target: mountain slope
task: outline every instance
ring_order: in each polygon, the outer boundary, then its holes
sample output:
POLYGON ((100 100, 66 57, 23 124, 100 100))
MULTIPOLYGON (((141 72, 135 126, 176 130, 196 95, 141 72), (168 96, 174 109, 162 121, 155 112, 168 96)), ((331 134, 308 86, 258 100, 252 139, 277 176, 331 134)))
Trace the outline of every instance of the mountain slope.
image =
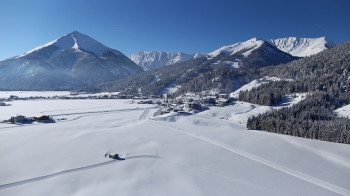
POLYGON ((90 37, 75 31, 46 44, 38 47, 19 56, 8 59, 0 62, 0 69, 3 73, 0 76, 0 89, 15 90, 39 90, 62 89, 70 89, 87 85, 91 85, 102 82, 111 81, 119 79, 144 71, 119 51, 109 48, 98 42, 90 37))
POLYGON ((306 38, 288 37, 290 38, 271 39, 266 41, 275 46, 279 49, 294 56, 303 57, 309 56, 315 54, 316 54, 326 49, 332 48, 336 45, 333 42, 329 41, 324 37, 316 38, 306 38))
POLYGON ((142 67, 144 69, 143 70, 147 71, 159 68, 163 66, 185 61, 197 58, 204 56, 204 54, 187 54, 180 52, 171 52, 151 51, 147 51, 143 52, 140 52, 136 54, 130 56, 130 59, 138 65, 142 67))
POLYGON ((218 66, 223 66, 227 68, 234 68, 232 69, 241 68, 258 68, 267 66, 272 65, 283 64, 291 61, 297 59, 294 57, 278 49, 274 46, 263 40, 256 38, 254 38, 244 42, 240 42, 233 45, 228 46, 224 46, 208 55, 208 59, 218 66))
POLYGON ((289 62, 296 59, 296 58, 278 49, 265 41, 254 38, 245 42, 236 44, 232 47, 224 47, 211 53, 207 56, 187 61, 177 63, 139 74, 125 79, 86 88, 83 90, 100 91, 121 91, 121 93, 136 95, 137 89, 141 88, 144 95, 160 95, 166 89, 172 86, 176 86, 179 92, 183 93, 188 92, 192 92, 209 91, 214 89, 218 92, 227 92, 234 91, 242 85, 250 81, 252 76, 244 77, 249 70, 272 65, 276 65, 289 62), (131 88, 134 90, 124 91, 131 88))
POLYGON ((217 50, 216 50, 208 55, 212 57, 214 57, 221 55, 230 56, 235 54, 241 51, 245 51, 241 54, 246 57, 251 53, 251 51, 255 50, 261 46, 264 42, 263 40, 257 38, 253 38, 249 40, 244 42, 239 42, 233 45, 225 46, 224 46, 217 50))
POLYGON ((248 91, 241 91, 239 95, 239 100, 262 105, 275 105, 288 95, 292 95, 296 93, 305 93, 308 95, 300 102, 292 106, 275 111, 266 113, 250 119, 247 124, 247 128, 263 130, 296 136, 342 143, 350 143, 350 119, 344 118, 338 118, 333 111, 350 103, 350 41, 349 43, 338 45, 331 49, 323 51, 317 54, 294 61, 284 65, 263 68, 259 70, 260 77, 265 76, 276 77, 290 80, 275 81, 263 84, 248 91))

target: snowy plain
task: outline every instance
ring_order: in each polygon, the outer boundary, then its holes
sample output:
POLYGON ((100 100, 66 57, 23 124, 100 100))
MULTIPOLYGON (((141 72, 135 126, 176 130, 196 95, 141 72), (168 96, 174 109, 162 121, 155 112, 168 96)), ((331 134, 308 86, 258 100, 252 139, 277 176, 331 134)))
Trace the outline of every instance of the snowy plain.
POLYGON ((10 124, 0 124, 0 195, 154 195, 310 195, 350 195, 350 146, 346 145, 276 134, 260 131, 246 130, 244 123, 249 116, 271 109, 242 102, 222 108, 212 107, 205 111, 192 115, 184 115, 152 116, 159 108, 155 105, 144 105, 132 103, 132 100, 24 100, 8 102, 12 105, 0 107, 0 121, 7 119, 11 116, 21 114, 29 116, 50 115, 56 119, 56 123, 10 124), (108 153, 119 153, 125 160, 114 160, 104 157, 108 153))

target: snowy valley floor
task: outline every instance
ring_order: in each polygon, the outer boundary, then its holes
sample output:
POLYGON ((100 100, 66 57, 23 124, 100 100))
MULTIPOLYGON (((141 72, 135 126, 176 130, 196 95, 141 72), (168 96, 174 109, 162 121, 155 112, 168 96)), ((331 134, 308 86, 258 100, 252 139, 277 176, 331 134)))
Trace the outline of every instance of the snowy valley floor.
POLYGON ((288 136, 259 131, 249 131, 245 129, 246 119, 252 114, 271 109, 244 103, 240 103, 222 108, 213 107, 206 111, 194 115, 184 116, 152 117, 159 108, 154 105, 145 105, 131 104, 131 100, 28 100, 10 102, 11 106, 0 107, 0 121, 18 114, 29 116, 51 115, 56 119, 56 123, 38 123, 17 125, 0 124, 0 195, 58 195, 74 195, 78 196, 89 195, 177 195, 270 195, 350 195, 350 145, 332 143, 288 136), (104 157, 108 153, 120 153, 126 160, 114 160, 104 157))

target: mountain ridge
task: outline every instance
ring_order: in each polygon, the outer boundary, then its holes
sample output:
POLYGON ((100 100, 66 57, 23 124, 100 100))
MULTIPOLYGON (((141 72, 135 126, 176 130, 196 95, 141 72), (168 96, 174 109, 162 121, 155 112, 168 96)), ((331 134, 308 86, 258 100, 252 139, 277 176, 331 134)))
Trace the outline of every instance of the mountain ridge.
POLYGON ((326 39, 326 37, 312 38, 311 38, 286 37, 288 38, 268 39, 270 40, 266 40, 271 44, 277 47, 277 48, 294 56, 300 57, 304 57, 316 54, 326 49, 332 48, 336 45, 334 43, 326 39))
POLYGON ((163 66, 185 61, 201 57, 205 55, 205 54, 196 53, 194 54, 188 54, 181 52, 173 52, 153 51, 141 51, 137 53, 130 56, 130 59, 137 64, 143 68, 143 70, 147 71, 159 68, 163 66))
POLYGON ((0 74, 0 89, 21 90, 48 90, 52 89, 59 90, 68 90, 81 87, 85 85, 91 85, 103 82, 112 81, 130 76, 144 71, 124 55, 120 51, 107 47, 90 37, 75 31, 48 43, 35 48, 23 54, 0 62, 0 71, 7 74, 0 74), (50 75, 60 77, 47 77, 50 75), (33 87, 27 85, 31 83, 33 87))

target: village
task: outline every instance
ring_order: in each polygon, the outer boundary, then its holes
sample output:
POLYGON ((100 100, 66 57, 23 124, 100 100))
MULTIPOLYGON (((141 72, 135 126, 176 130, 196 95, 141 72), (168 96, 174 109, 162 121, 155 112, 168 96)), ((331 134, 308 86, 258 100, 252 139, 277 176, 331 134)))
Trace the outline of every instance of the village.
MULTIPOLYGON (((55 99, 131 99, 131 104, 151 104, 158 105, 159 109, 155 112, 153 116, 163 115, 170 113, 175 113, 179 115, 187 115, 200 112, 206 110, 210 107, 223 107, 234 103, 235 99, 230 97, 226 94, 206 94, 186 93, 185 95, 174 98, 170 98, 165 94, 161 96, 144 96, 140 94, 138 96, 122 95, 118 93, 109 93, 101 94, 103 93, 96 94, 80 93, 76 91, 71 91, 69 96, 40 96, 20 97, 15 95, 11 95, 7 98, 0 98, 0 106, 10 106, 9 102, 21 100, 55 99)), ((48 115, 39 117, 27 117, 19 114, 15 116, 12 116, 7 120, 2 121, 2 123, 21 124, 29 124, 35 122, 56 122, 53 118, 48 115)))

